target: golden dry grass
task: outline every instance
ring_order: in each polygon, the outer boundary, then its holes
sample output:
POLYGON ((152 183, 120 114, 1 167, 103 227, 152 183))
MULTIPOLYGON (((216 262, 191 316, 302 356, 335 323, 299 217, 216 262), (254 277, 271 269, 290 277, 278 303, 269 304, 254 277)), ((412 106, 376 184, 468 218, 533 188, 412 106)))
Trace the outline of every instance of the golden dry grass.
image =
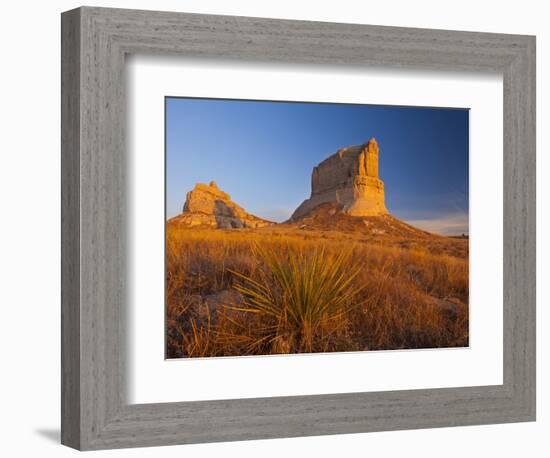
POLYGON ((352 234, 334 234, 324 231, 302 231, 291 228, 256 230, 231 230, 191 229, 168 225, 166 244, 167 356, 171 358, 369 350, 468 346, 468 241, 435 236, 421 239, 381 238, 377 241, 352 234))

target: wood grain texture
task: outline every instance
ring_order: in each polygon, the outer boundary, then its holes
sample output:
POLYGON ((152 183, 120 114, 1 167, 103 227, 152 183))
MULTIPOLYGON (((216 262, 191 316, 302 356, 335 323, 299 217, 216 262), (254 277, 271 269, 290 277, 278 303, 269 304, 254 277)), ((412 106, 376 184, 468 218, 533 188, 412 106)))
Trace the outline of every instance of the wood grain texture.
POLYGON ((61 345, 61 390, 62 412, 61 435, 62 443, 78 448, 80 444, 80 338, 80 306, 79 295, 80 291, 79 270, 80 265, 79 242, 80 227, 79 194, 80 169, 79 165, 80 137, 80 35, 80 11, 72 11, 65 14, 62 22, 61 37, 61 87, 62 91, 61 110, 62 123, 61 140, 61 236, 62 240, 61 247, 62 264, 61 277, 61 304, 62 308, 61 345))
POLYGON ((62 367, 62 443, 80 450, 362 432, 534 420, 535 416, 535 38, 526 36, 189 14, 85 7, 62 14, 62 167, 63 171, 62 218, 62 367), (129 405, 126 398, 125 340, 127 303, 126 192, 126 130, 124 59, 129 52, 309 65, 371 66, 503 73, 504 79, 504 385, 491 386, 176 403, 129 405))

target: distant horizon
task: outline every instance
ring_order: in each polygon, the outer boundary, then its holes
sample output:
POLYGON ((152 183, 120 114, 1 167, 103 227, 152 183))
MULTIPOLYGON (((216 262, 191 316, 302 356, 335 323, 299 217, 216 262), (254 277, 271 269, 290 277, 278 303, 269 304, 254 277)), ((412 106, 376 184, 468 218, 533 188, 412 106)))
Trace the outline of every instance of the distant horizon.
POLYGON ((364 105, 300 102, 286 102, 166 97, 166 219, 182 213, 186 194, 198 183, 216 182, 220 189, 228 193, 233 201, 255 216, 279 223, 287 220, 302 201, 310 197, 312 168, 343 147, 366 143, 371 136, 376 138, 380 147, 379 166, 381 179, 385 182, 386 206, 390 214, 418 228, 444 235, 469 234, 469 175, 469 109, 364 105))

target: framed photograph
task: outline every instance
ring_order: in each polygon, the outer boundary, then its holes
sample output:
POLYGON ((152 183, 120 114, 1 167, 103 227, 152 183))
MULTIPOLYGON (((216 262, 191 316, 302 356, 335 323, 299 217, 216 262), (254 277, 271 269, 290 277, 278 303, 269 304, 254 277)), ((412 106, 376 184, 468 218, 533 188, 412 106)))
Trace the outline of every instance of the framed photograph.
POLYGON ((237 356, 462 347, 469 347, 469 227, 468 188, 469 110, 460 109, 167 97, 165 101, 166 149, 166 358, 237 356), (367 129, 378 134, 363 141, 367 129), (346 145, 347 138, 359 144, 346 145))
POLYGON ((82 7, 62 14, 62 443, 83 450, 529 421, 535 420, 535 37, 526 36, 82 7))

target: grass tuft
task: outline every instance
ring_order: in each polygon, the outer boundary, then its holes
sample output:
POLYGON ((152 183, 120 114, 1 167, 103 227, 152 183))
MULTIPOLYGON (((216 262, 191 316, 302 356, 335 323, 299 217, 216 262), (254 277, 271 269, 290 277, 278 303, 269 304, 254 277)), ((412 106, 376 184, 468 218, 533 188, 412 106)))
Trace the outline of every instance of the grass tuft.
POLYGON ((291 348, 298 352, 311 352, 313 348, 313 341, 321 331, 330 332, 329 324, 346 315, 354 304, 353 300, 364 287, 354 282, 361 268, 351 264, 351 249, 335 254, 327 253, 324 247, 316 247, 310 253, 290 246, 282 254, 271 248, 262 248, 257 242, 253 247, 252 252, 264 265, 257 275, 257 279, 245 274, 230 270, 239 280, 232 287, 242 295, 243 305, 235 309, 243 312, 262 314, 271 321, 272 326, 266 328, 266 338, 278 348, 291 348), (281 336, 286 336, 287 342, 282 342, 281 336))

